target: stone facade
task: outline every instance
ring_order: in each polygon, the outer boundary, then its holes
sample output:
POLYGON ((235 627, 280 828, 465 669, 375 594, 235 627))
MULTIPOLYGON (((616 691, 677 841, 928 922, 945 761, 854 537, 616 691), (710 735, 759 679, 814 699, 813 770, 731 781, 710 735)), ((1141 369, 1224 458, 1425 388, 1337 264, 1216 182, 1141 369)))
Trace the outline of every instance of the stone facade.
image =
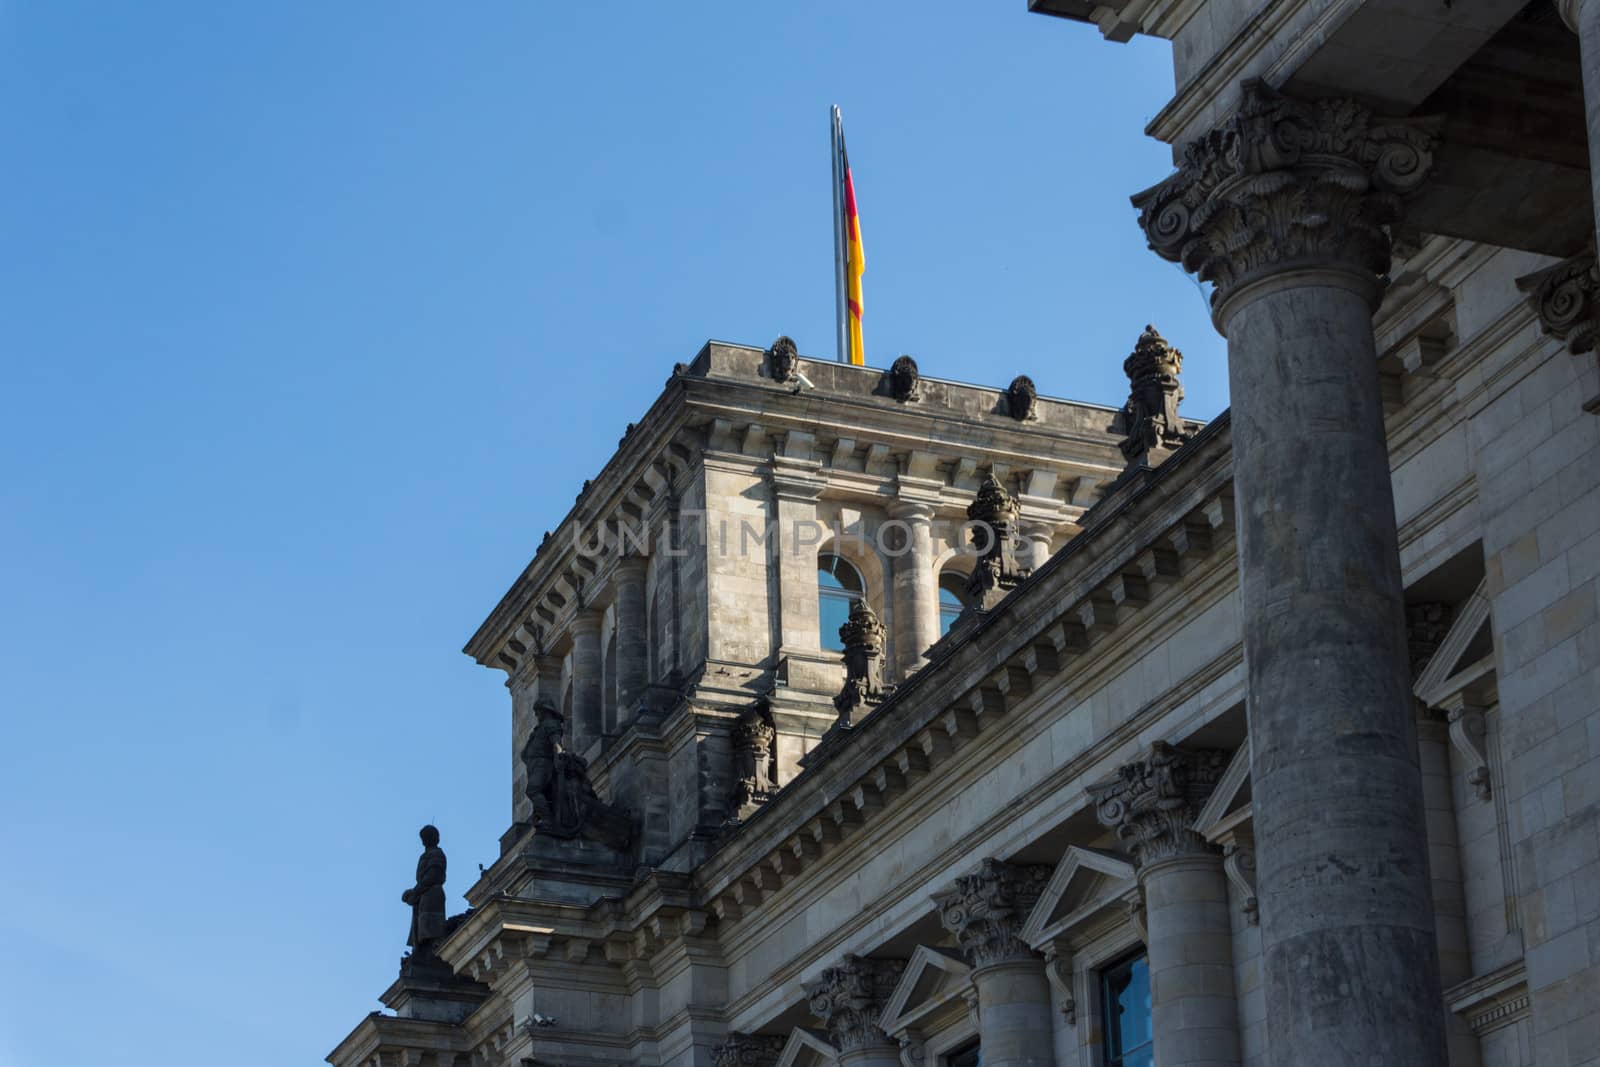
POLYGON ((1149 131, 1174 145, 1175 172, 1133 197, 1145 241, 1213 285, 1214 322, 1227 339, 1233 409, 1205 426, 1179 418, 1181 355, 1151 327, 1121 353, 1131 390, 1121 409, 1051 400, 1020 375, 1002 390, 925 379, 908 356, 886 372, 804 359, 786 337, 763 349, 712 343, 675 374, 467 645, 469 656, 506 674, 511 700, 512 800, 499 852, 436 943, 329 1057, 333 1065, 942 1065, 979 1040, 987 1067, 1105 1066, 1117 1016, 1109 977, 1136 959, 1147 977, 1157 1064, 1559 1066, 1600 1063, 1600 378, 1595 361, 1594 201, 1584 129, 1600 132, 1600 0, 1436 6, 1204 0, 1031 0, 1033 10, 1172 41, 1178 90, 1149 131), (822 557, 844 559, 855 587, 842 641, 823 631, 822 557), (940 589, 962 589, 967 610, 941 635, 940 589), (1550 130, 1537 153, 1517 150, 1525 129, 1550 130))

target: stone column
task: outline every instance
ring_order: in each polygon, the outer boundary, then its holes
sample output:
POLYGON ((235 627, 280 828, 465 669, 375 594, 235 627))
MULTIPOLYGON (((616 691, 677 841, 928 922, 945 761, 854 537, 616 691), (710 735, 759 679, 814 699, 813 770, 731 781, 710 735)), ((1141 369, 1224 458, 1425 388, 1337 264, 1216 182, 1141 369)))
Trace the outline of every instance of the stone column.
POLYGON ((627 722, 648 681, 648 614, 646 604, 646 583, 647 561, 640 556, 627 556, 618 560, 614 575, 616 593, 615 612, 617 647, 617 698, 619 706, 618 724, 627 722))
POLYGON ((1430 166, 1430 138, 1400 122, 1381 123, 1350 100, 1292 101, 1253 81, 1244 83, 1240 110, 1225 125, 1186 147, 1179 173, 1133 198, 1153 249, 1215 284, 1213 320, 1228 342, 1241 592, 1269 1049, 1272 1061, 1312 1067, 1381 1062, 1444 1067, 1443 1019, 1415 731, 1409 688, 1396 528, 1372 323, 1390 257, 1388 230, 1430 166))
POLYGON ((838 1056, 840 1067, 901 1067, 898 1044, 877 1025, 884 1007, 904 969, 905 961, 872 959, 846 954, 839 965, 824 970, 817 980, 804 985, 811 1013, 821 1019, 838 1056))
POLYGON ((1164 1067, 1219 1067, 1241 1063, 1232 950, 1232 922, 1222 853, 1193 830, 1193 820, 1228 764, 1226 752, 1180 749, 1157 741, 1146 758, 1122 767, 1117 778, 1091 789, 1101 824, 1115 829, 1135 859, 1144 900, 1155 1058, 1164 1067))
POLYGON ((569 725, 574 751, 583 756, 600 737, 602 730, 602 652, 601 641, 602 613, 591 609, 577 614, 570 628, 572 673, 572 720, 569 725))
POLYGON ((1596 212, 1597 228, 1600 228, 1600 3, 1595 0, 1555 0, 1555 5, 1563 20, 1579 37, 1582 73, 1594 208, 1596 212))
POLYGON ((891 518, 905 524, 909 541, 893 559, 894 608, 896 664, 899 677, 903 678, 913 673, 921 666, 923 654, 939 639, 938 577, 934 569, 932 534, 933 508, 925 504, 902 501, 891 507, 891 518))
POLYGON ((774 458, 771 478, 777 549, 777 594, 779 602, 780 655, 796 652, 813 657, 820 656, 817 552, 825 534, 817 519, 817 502, 825 485, 817 461, 780 456, 774 458))
POLYGON ((1018 522, 1018 532, 1021 539, 1027 546, 1027 555, 1026 566, 1031 571, 1037 570, 1050 558, 1055 524, 1049 522, 1029 519, 1025 515, 1018 522))
POLYGON ((978 997, 982 1059, 985 1067, 1055 1067, 1051 997, 1045 962, 1017 936, 1050 876, 1050 867, 1012 864, 986 858, 978 874, 963 876, 935 897, 944 927, 955 934, 973 970, 971 978, 978 997))

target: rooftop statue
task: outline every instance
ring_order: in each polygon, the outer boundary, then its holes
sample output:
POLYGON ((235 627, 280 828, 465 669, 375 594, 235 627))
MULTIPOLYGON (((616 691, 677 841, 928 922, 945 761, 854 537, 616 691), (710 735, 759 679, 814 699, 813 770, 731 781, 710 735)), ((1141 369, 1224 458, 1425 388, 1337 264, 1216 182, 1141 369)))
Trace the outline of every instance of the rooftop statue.
POLYGON ((418 861, 416 873, 416 884, 403 892, 401 900, 412 907, 412 919, 407 943, 416 957, 433 956, 435 944, 445 936, 446 900, 444 889, 447 866, 446 854, 439 846, 440 833, 433 825, 424 825, 419 833, 424 849, 418 861))

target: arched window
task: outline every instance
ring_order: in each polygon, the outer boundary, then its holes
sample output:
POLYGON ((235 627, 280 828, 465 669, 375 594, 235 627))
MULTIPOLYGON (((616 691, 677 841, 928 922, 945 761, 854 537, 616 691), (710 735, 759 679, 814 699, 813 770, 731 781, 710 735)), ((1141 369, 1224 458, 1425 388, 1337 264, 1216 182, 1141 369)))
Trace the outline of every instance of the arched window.
POLYGON ((842 650, 843 646, 839 636, 839 629, 846 622, 853 603, 863 596, 864 587, 860 573, 851 563, 836 555, 824 553, 818 556, 818 576, 820 647, 826 650, 842 650))
POLYGON ((947 570, 941 573, 939 580, 939 607, 941 636, 948 633, 967 605, 966 585, 968 577, 959 571, 947 570))

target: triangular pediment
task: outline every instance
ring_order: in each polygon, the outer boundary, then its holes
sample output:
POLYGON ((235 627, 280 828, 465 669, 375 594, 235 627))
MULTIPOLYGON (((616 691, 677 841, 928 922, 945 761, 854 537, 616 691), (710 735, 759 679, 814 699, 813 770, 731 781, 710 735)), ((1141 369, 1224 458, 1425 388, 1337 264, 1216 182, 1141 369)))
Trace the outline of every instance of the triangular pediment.
POLYGON ((957 999, 969 988, 970 965, 954 950, 920 945, 911 956, 899 982, 887 1002, 879 1026, 892 1036, 915 1026, 918 1022, 957 999))
POLYGON ((1448 698, 1481 681, 1493 670, 1493 640, 1490 628, 1490 607, 1485 578, 1463 605, 1439 646, 1418 677, 1413 688, 1414 695, 1428 707, 1435 708, 1444 704, 1448 698))
POLYGON ((796 1027, 792 1031, 777 1061, 776 1067, 832 1067, 837 1061, 837 1051, 831 1044, 823 1032, 803 1027, 796 1027))
POLYGON ((1215 840, 1216 836, 1237 825, 1249 818, 1252 793, 1250 773, 1251 747, 1247 739, 1237 750, 1195 821, 1194 830, 1209 840, 1215 840))
POLYGON ((1034 948, 1038 948, 1063 937, 1136 889, 1135 868, 1130 859, 1120 853, 1072 845, 1062 858, 1022 930, 1022 939, 1034 948))

